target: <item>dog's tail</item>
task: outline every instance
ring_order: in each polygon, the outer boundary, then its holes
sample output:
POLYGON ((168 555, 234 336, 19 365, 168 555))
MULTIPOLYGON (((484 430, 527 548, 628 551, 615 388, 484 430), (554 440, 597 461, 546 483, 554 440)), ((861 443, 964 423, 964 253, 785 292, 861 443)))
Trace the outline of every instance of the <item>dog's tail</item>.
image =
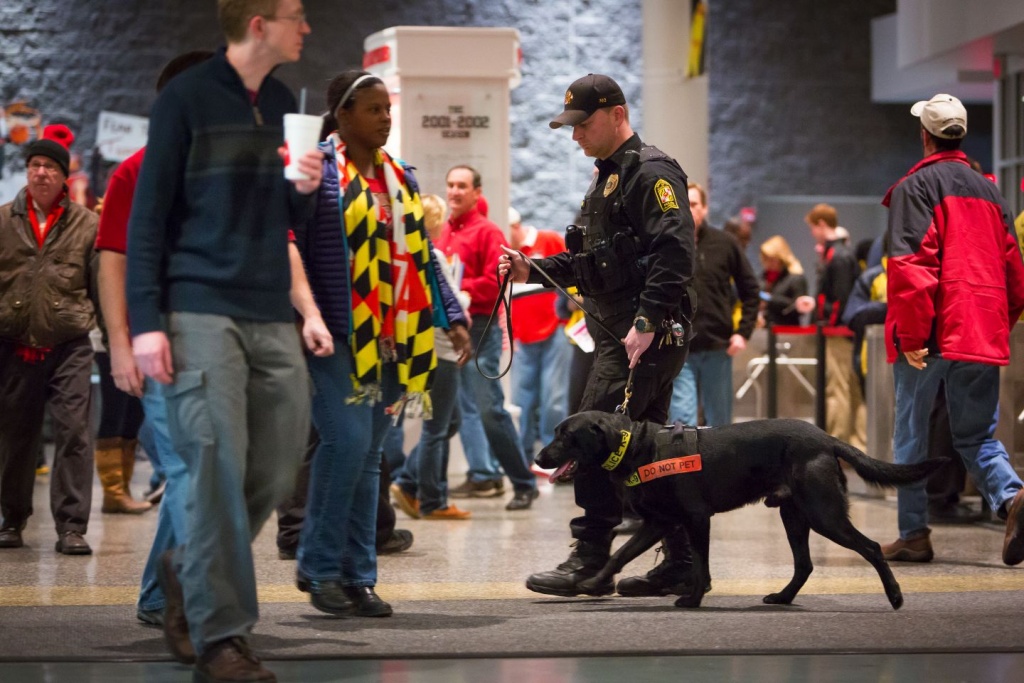
POLYGON ((908 465, 889 463, 871 458, 856 448, 842 441, 836 441, 834 448, 834 455, 850 464, 859 476, 868 483, 879 486, 898 486, 913 483, 926 478, 949 462, 948 458, 928 459, 916 464, 908 465))

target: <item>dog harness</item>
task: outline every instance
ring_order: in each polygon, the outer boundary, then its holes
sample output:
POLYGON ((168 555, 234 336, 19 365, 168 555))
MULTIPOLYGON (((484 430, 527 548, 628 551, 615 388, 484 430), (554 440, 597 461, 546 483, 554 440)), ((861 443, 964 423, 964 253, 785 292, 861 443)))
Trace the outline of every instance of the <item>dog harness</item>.
MULTIPOLYGON (((626 486, 633 486, 666 476, 693 473, 702 470, 702 462, 698 447, 697 428, 677 422, 660 430, 655 436, 656 454, 652 463, 640 467, 625 482, 626 486)), ((620 446, 623 456, 625 452, 625 446, 620 446)), ((616 454, 612 454, 606 463, 610 462, 616 454)), ((628 446, 628 437, 622 440, 628 446)))

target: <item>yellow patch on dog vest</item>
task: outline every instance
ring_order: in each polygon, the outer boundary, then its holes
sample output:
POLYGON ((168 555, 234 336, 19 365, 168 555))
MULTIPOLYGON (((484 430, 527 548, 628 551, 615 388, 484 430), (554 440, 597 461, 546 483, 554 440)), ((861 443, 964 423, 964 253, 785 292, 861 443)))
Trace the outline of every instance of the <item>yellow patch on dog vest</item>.
POLYGON ((612 472, 621 462, 627 450, 631 437, 631 432, 622 429, 621 434, 621 440, 619 448, 607 458, 601 467, 612 472))
POLYGON ((635 486, 662 477, 681 474, 688 474, 702 470, 702 462, 700 454, 695 454, 654 462, 650 464, 641 466, 626 482, 626 486, 635 486))

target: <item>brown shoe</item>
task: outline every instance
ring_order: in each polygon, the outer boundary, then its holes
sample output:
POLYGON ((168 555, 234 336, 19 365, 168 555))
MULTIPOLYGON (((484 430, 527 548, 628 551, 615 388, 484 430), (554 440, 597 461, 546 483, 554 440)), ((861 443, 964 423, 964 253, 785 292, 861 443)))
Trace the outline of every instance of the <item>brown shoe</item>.
POLYGON ((1002 556, 1004 563, 1010 566, 1020 564, 1024 559, 1024 489, 1020 489, 1017 493, 1008 507, 1008 514, 1002 556))
POLYGON ((262 666, 260 659, 253 654, 244 639, 236 637, 216 643, 205 651, 196 664, 195 673, 197 679, 211 683, 228 682, 263 682, 276 683, 277 679, 274 673, 262 666))
POLYGON ((420 508, 419 501, 413 496, 408 493, 397 483, 392 483, 389 488, 392 497, 396 505, 406 514, 414 519, 420 519, 420 508))
POLYGON ((887 561, 917 562, 922 563, 931 561, 934 555, 930 540, 930 528, 920 532, 915 532, 914 537, 910 539, 899 539, 893 543, 881 546, 884 557, 887 561))
POLYGON ((163 619, 163 627, 165 642, 172 656, 181 663, 190 664, 196 662, 196 654, 190 639, 188 623, 185 615, 183 590, 175 571, 172 559, 173 551, 169 550, 161 555, 157 570, 159 584, 165 595, 165 605, 163 619))
POLYGON ((454 504, 450 504, 446 507, 437 509, 424 515, 423 518, 429 520, 464 520, 470 518, 472 514, 470 511, 458 509, 454 504))
POLYGON ((93 551, 80 532, 76 531, 67 531, 60 534, 58 540, 55 545, 55 550, 65 555, 91 555, 93 551))

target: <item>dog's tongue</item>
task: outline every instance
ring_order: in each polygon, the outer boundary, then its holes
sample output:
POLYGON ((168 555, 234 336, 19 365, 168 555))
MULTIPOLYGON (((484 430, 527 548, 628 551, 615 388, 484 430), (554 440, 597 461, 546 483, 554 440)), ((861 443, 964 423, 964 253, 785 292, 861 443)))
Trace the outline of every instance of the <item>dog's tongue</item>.
POLYGON ((558 483, 561 477, 575 464, 575 460, 569 460, 554 471, 549 477, 549 482, 553 484, 558 483))

